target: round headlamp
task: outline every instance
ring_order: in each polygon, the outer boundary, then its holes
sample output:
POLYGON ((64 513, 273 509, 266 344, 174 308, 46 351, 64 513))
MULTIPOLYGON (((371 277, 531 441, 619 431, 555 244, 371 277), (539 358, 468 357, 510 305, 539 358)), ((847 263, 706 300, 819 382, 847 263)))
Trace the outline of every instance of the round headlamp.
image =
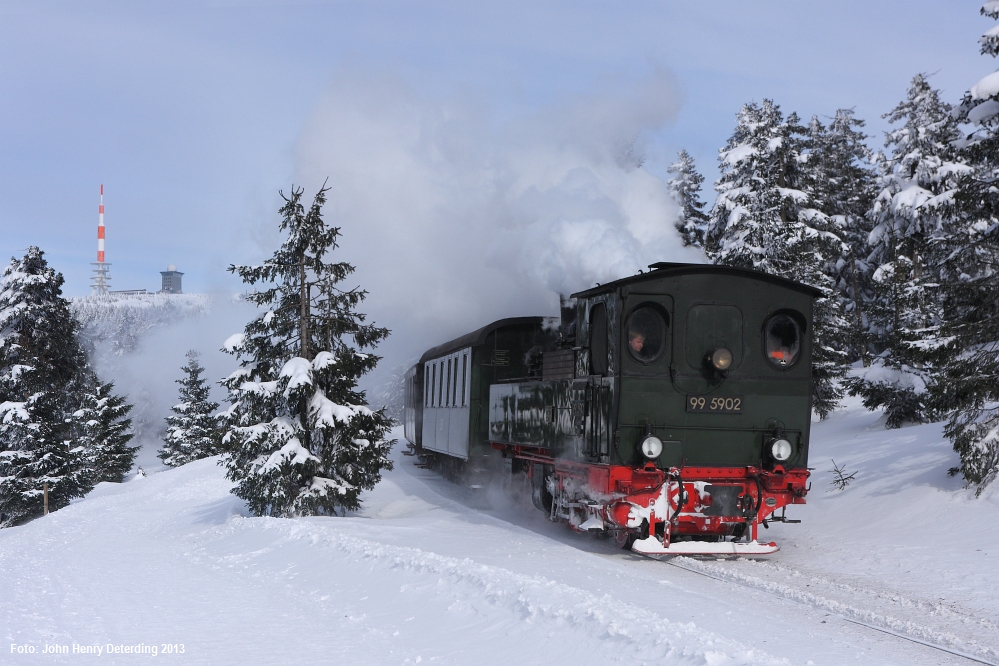
POLYGON ((731 351, 724 347, 720 347, 712 352, 710 356, 710 363, 716 370, 725 371, 731 367, 733 360, 733 355, 731 351))
POLYGON ((785 439, 782 438, 774 440, 771 444, 771 453, 774 459, 779 462, 786 462, 791 456, 793 450, 790 442, 785 439))
POLYGON ((644 440, 641 445, 642 454, 649 459, 653 459, 657 458, 662 454, 663 448, 663 441, 657 437, 649 435, 644 440))

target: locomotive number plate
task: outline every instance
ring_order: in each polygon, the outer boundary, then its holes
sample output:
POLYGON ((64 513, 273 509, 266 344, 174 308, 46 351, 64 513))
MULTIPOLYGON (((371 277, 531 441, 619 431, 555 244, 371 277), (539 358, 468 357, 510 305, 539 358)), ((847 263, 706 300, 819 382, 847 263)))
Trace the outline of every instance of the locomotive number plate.
POLYGON ((686 405, 686 412, 693 412, 728 413, 737 414, 742 413, 743 396, 687 396, 686 405))

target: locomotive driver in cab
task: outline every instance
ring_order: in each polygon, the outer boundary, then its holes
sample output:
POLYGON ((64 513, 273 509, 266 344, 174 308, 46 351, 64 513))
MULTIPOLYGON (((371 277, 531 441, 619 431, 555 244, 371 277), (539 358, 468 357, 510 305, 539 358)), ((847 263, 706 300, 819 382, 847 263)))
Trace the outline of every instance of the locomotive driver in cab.
POLYGON ((645 336, 641 333, 635 330, 631 330, 629 333, 629 345, 634 353, 639 354, 642 352, 645 342, 645 336))

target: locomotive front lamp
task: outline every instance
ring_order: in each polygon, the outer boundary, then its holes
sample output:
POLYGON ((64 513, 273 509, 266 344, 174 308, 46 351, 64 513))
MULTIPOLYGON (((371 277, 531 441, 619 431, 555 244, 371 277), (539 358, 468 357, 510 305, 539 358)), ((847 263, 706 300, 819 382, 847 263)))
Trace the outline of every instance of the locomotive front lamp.
POLYGON ((641 450, 644 456, 649 459, 655 459, 659 457, 663 450, 663 444, 662 440, 655 436, 650 435, 645 438, 641 445, 641 450))
POLYGON ((786 462, 791 457, 792 451, 792 444, 786 439, 780 438, 773 441, 771 445, 771 452, 774 459, 779 462, 786 462))
POLYGON ((733 360, 733 355, 731 351, 724 347, 720 347, 712 352, 709 358, 712 366, 717 370, 723 372, 727 370, 731 367, 733 360))

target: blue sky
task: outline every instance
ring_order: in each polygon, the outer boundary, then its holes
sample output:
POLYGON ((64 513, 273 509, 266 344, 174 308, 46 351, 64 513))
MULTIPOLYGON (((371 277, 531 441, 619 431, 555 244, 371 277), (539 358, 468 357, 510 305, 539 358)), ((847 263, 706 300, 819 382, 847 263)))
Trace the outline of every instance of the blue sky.
MULTIPOLYGON (((718 150, 729 136, 740 104, 769 97, 805 118, 853 106, 880 145, 881 115, 899 102, 912 75, 926 71, 951 102, 996 65, 978 53, 976 38, 993 24, 978 15, 979 1, 931 1, 577 2, 8 2, 0 4, 0 224, 5 255, 19 254, 30 244, 40 245, 67 279, 67 295, 89 293, 89 262, 94 260, 98 185, 105 183, 109 259, 115 288, 158 288, 158 272, 172 262, 185 272, 186 291, 241 288, 223 271, 226 264, 259 260, 274 247, 278 189, 303 182, 311 193, 326 176, 367 173, 382 188, 359 200, 349 188, 334 190, 328 212, 343 227, 345 255, 359 265, 358 280, 372 292, 371 309, 395 329, 405 324, 378 294, 411 277, 428 261, 443 265, 425 284, 442 292, 469 267, 459 263, 450 274, 446 255, 406 257, 400 248, 382 254, 376 242, 350 244, 372 230, 371 238, 394 238, 391 225, 380 237, 375 227, 394 215, 393 224, 435 227, 434 211, 469 189, 469 173, 520 183, 516 203, 482 224, 483 239, 494 225, 515 246, 524 227, 501 221, 542 215, 570 226, 571 195, 590 185, 563 186, 576 167, 564 167, 558 197, 539 185, 551 177, 519 173, 568 150, 585 166, 600 161, 581 156, 602 140, 610 148, 635 138, 650 176, 661 179, 679 147, 687 147, 711 182, 718 150), (379 200, 397 195, 390 172, 407 175, 391 142, 435 127, 432 150, 415 138, 406 155, 422 150, 419 169, 448 160, 446 171, 434 166, 420 182, 449 181, 423 214, 404 221, 410 199, 386 209, 379 200), (376 138, 377 149, 342 147, 366 131, 376 138), (545 191, 543 214, 532 209, 526 191, 545 191), (549 152, 539 157, 532 144, 546 144, 549 152)), ((597 176, 600 198, 656 196, 655 183, 609 179, 597 176)), ((551 262, 551 254, 513 255, 453 235, 465 255, 487 254, 494 269, 505 261, 551 262)), ((519 311, 517 299, 508 296, 501 306, 462 314, 460 305, 433 311, 435 318, 453 318, 456 331, 487 314, 519 311)), ((454 219, 472 220, 490 198, 470 197, 454 219)), ((576 218, 592 226, 601 214, 589 207, 576 218)), ((562 272, 550 284, 589 279, 562 272)), ((536 232, 554 238, 551 224, 536 232)))

